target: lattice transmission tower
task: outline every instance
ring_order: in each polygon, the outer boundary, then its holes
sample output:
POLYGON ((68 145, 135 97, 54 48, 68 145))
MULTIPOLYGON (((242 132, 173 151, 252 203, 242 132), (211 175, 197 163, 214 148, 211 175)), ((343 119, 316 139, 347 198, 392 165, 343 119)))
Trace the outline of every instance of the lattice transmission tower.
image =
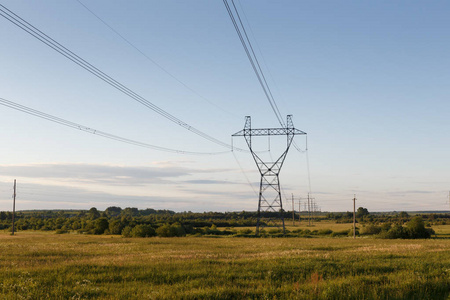
POLYGON ((292 142, 295 135, 306 135, 306 133, 300 130, 294 128, 292 120, 292 115, 287 115, 287 119, 286 128, 274 128, 252 129, 251 126, 251 116, 245 116, 245 122, 244 129, 232 135, 233 137, 238 136, 243 136, 246 142, 261 175, 258 207, 257 218, 256 235, 258 235, 261 221, 261 212, 271 212, 280 213, 283 229, 283 233, 285 233, 284 215, 283 210, 279 174, 292 142), (285 150, 276 161, 265 161, 252 149, 252 137, 271 136, 281 136, 285 135, 287 139, 287 144, 285 150))

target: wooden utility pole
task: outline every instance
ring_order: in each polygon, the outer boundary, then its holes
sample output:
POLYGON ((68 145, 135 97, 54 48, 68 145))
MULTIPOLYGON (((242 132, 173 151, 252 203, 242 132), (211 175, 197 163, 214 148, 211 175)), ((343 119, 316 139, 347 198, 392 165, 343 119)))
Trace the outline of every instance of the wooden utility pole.
POLYGON ((311 197, 310 198, 310 193, 308 193, 308 213, 309 225, 310 227, 314 216, 314 210, 315 204, 314 202, 315 198, 311 197))
POLYGON ((14 235, 15 227, 14 228, 15 224, 15 208, 16 192, 16 180, 14 180, 14 184, 13 199, 13 206, 12 223, 12 235, 14 235))
POLYGON ((310 202, 310 196, 308 192, 308 198, 307 196, 308 202, 308 223, 310 227, 311 225, 311 217, 310 202))
POLYGON ((295 226, 295 211, 294 200, 294 196, 292 192, 292 216, 293 226, 295 226))
POLYGON ((356 239, 356 207, 355 209, 356 205, 356 196, 354 193, 353 204, 353 238, 356 239))
POLYGON ((300 202, 298 202, 299 208, 299 224, 301 220, 301 199, 300 197, 298 201, 300 202))

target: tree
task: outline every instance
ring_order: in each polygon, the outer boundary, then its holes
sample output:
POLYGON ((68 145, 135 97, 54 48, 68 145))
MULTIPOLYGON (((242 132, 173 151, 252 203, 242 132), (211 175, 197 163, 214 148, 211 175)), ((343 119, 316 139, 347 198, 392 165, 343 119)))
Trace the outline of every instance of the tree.
POLYGON ((122 211, 123 210, 119 207, 112 206, 107 208, 106 208, 105 212, 106 214, 109 218, 114 217, 120 215, 120 214, 122 211))
POLYGON ((134 227, 131 231, 131 236, 134 237, 149 237, 156 236, 156 232, 155 231, 150 225, 146 225, 142 224, 143 225, 138 225, 134 227))
POLYGON ((132 237, 131 231, 132 233, 132 227, 128 226, 126 226, 122 231, 122 235, 125 237, 132 237))
POLYGON ((398 216, 399 218, 403 219, 407 219, 409 218, 409 214, 406 212, 403 211, 399 213, 398 216))
POLYGON ((384 231, 380 234, 382 238, 391 239, 401 239, 408 238, 408 233, 403 226, 399 225, 395 225, 387 231, 384 231))
POLYGON ((122 210, 121 214, 125 216, 137 216, 139 215, 139 211, 138 208, 134 208, 128 207, 123 210, 122 210))
POLYGON ((88 215, 89 219, 94 220, 100 217, 100 214, 98 210, 94 207, 93 207, 89 210, 88 215))
POLYGON ((106 231, 105 230, 109 228, 109 223, 107 219, 105 218, 97 218, 99 219, 95 220, 94 230, 94 234, 102 234, 106 231))
POLYGON ((360 218, 364 216, 369 215, 369 210, 368 212, 367 208, 359 207, 356 212, 356 217, 360 218))
POLYGON ((175 224, 169 225, 170 224, 166 224, 156 229, 156 232, 158 236, 163 237, 179 237, 187 235, 183 227, 179 224, 175 224))
POLYGON ((425 227, 423 219, 419 216, 414 216, 407 224, 407 226, 409 237, 414 239, 419 238, 430 238, 431 234, 430 233, 425 227))
POLYGON ((111 220, 113 221, 109 222, 109 230, 110 234, 115 234, 119 235, 121 234, 124 227, 125 227, 121 220, 111 220))

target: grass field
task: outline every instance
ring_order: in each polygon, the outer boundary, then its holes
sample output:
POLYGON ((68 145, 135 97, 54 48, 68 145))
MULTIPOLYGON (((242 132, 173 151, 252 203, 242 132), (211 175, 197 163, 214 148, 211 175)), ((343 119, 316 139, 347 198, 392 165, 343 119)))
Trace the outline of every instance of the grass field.
POLYGON ((258 238, 130 238, 85 235, 20 232, 15 236, 0 232, 0 299, 235 299, 448 299, 450 290, 450 239, 414 240, 384 240, 364 238, 258 238))

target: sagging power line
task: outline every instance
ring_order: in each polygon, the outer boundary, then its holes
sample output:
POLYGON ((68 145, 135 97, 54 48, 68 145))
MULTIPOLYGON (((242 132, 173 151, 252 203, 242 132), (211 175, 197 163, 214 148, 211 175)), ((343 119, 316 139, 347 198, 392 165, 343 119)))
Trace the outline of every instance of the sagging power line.
MULTIPOLYGON (((236 32, 244 49, 248 59, 255 73, 267 99, 278 121, 282 127, 286 127, 283 120, 277 104, 275 99, 267 82, 266 78, 255 53, 251 42, 248 36, 238 10, 235 5, 234 0, 231 0, 231 6, 227 0, 222 0, 227 10, 229 16, 234 26, 236 32)), ((307 168, 309 184, 309 192, 312 193, 311 188, 309 168, 309 164, 308 147, 306 141, 306 146, 303 152, 294 140, 293 145, 296 150, 301 153, 305 153, 306 151, 307 168)))
MULTIPOLYGON (((146 99, 91 64, 41 31, 7 8, 4 5, 0 4, 0 15, 18 27, 59 53, 106 83, 110 85, 129 97, 157 113, 176 124, 188 130, 209 141, 229 149, 233 149, 232 145, 225 143, 199 130, 176 117, 146 99)), ((233 150, 246 151, 246 150, 235 148, 233 150)))
POLYGON ((245 51, 248 59, 259 82, 270 105, 279 123, 283 127, 287 126, 283 122, 282 116, 268 84, 265 77, 251 43, 241 19, 238 11, 234 3, 234 0, 231 0, 233 10, 227 0, 222 0, 225 6, 236 31, 236 32, 245 51))
POLYGON ((223 154, 231 152, 230 151, 216 152, 196 152, 180 150, 162 147, 141 142, 126 138, 111 134, 98 130, 79 124, 57 117, 47 114, 31 108, 25 106, 2 98, 0 98, 0 105, 2 105, 43 119, 66 126, 109 139, 141 147, 148 148, 160 151, 180 154, 199 155, 216 155, 223 154))
POLYGON ((133 48, 144 57, 153 64, 173 79, 181 85, 193 93, 213 106, 226 113, 235 117, 236 115, 223 108, 205 97, 195 90, 189 86, 170 72, 159 63, 150 57, 122 34, 120 33, 103 19, 80 0, 75 0, 89 12, 115 34, 119 37, 126 43, 133 48))

